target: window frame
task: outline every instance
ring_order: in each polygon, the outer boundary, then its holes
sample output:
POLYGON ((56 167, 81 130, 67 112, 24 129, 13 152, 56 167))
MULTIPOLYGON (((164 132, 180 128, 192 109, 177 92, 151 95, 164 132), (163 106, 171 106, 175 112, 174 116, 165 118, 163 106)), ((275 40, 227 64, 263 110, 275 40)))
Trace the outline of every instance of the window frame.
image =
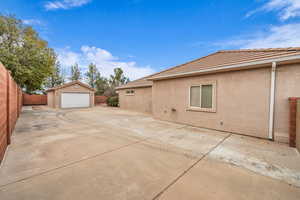
POLYGON ((188 88, 188 105, 186 110, 189 111, 210 112, 215 112, 217 111, 216 106, 216 99, 217 95, 216 91, 217 83, 216 81, 204 81, 199 83, 193 84, 191 84, 188 88), (201 104, 202 86, 205 85, 212 85, 212 108, 203 108, 202 109, 201 104), (191 88, 193 87, 200 87, 200 101, 199 103, 200 107, 195 106, 191 106, 191 88))
POLYGON ((133 89, 129 89, 125 90, 125 95, 128 96, 134 96, 135 94, 135 90, 133 89), (130 93, 127 93, 127 91, 130 91, 130 93))

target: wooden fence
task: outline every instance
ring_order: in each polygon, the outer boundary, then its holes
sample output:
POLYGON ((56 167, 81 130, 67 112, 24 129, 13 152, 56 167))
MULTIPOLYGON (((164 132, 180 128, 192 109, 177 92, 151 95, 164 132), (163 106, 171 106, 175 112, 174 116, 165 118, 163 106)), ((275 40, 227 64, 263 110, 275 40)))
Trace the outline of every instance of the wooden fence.
POLYGON ((106 101, 108 97, 104 96, 95 96, 95 105, 100 104, 106 103, 106 101))
POLYGON ((0 63, 0 164, 7 148, 11 141, 11 135, 15 126, 17 120, 20 114, 22 106, 22 91, 20 88, 12 78, 8 70, 0 63))
POLYGON ((23 105, 47 105, 47 95, 32 95, 24 93, 23 94, 23 105))

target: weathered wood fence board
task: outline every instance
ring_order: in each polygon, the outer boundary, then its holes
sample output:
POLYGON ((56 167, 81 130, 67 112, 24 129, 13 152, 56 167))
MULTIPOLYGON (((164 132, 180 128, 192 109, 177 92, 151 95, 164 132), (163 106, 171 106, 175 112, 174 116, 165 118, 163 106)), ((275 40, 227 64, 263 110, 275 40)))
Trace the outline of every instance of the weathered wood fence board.
POLYGON ((23 96, 23 105, 47 105, 47 95, 34 95, 34 94, 32 95, 24 93, 23 96))
POLYGON ((95 96, 95 104, 101 104, 106 103, 108 97, 104 96, 95 96))
POLYGON ((12 78, 10 74, 6 69, 0 62, 0 162, 2 161, 7 145, 9 145, 11 141, 10 139, 18 117, 20 114, 22 106, 22 91, 16 83, 12 78))

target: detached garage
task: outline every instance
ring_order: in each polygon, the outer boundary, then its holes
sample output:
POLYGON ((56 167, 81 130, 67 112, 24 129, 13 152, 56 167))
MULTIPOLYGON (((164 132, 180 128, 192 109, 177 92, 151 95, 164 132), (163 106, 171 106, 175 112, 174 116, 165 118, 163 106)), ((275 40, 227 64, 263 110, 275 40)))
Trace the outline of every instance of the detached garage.
POLYGON ((47 90, 47 94, 48 106, 54 108, 86 108, 94 106, 94 89, 83 83, 79 81, 74 81, 69 83, 56 87, 47 90))

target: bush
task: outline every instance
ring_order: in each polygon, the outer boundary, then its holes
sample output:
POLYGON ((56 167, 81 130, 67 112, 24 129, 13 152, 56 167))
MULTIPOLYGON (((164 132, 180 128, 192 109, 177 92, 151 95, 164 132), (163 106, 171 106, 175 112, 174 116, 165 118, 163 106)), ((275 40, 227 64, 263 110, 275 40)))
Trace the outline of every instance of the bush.
POLYGON ((107 105, 110 106, 114 107, 118 107, 119 103, 119 101, 118 96, 112 96, 114 97, 109 97, 107 100, 107 105))

